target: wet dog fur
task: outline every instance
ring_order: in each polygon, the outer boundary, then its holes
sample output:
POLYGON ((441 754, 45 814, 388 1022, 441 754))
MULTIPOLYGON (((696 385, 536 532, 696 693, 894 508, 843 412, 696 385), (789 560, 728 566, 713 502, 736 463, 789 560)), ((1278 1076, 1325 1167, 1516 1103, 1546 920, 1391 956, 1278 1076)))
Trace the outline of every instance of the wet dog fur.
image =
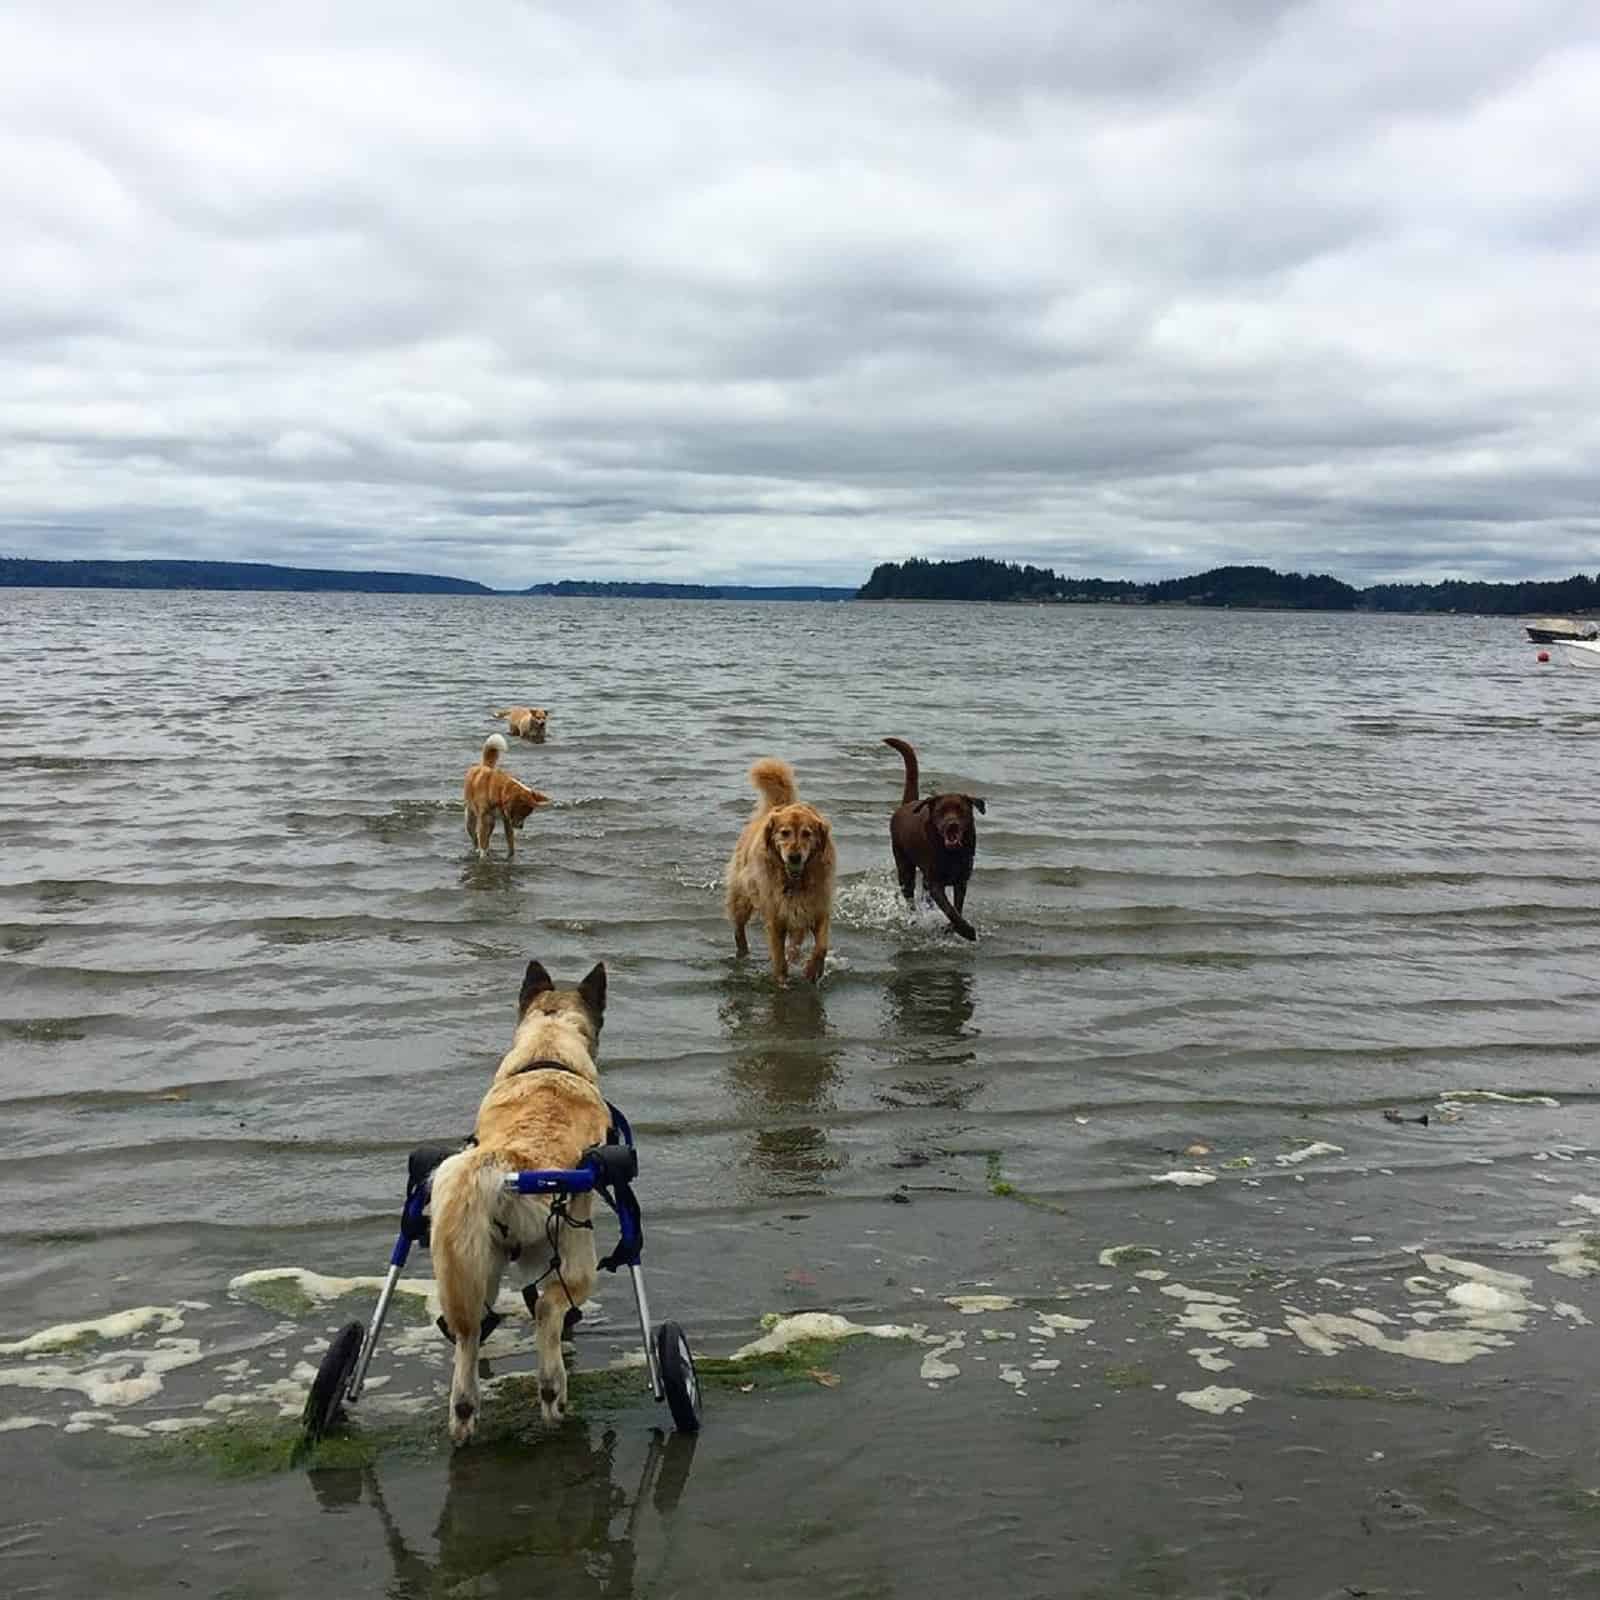
POLYGON ((530 961, 520 988, 516 1029, 477 1112, 475 1145, 444 1160, 432 1176, 431 1251, 442 1319, 455 1343, 449 1407, 450 1436, 458 1446, 473 1438, 480 1410, 477 1375, 481 1323, 509 1267, 527 1283, 538 1282, 534 1316, 541 1412, 546 1423, 560 1422, 567 1409, 567 1375, 560 1347, 564 1321, 590 1294, 596 1271, 594 1235, 587 1227, 594 1197, 587 1193, 570 1196, 566 1208, 577 1227, 551 1216, 549 1196, 505 1194, 501 1178, 516 1170, 576 1168, 585 1149, 605 1141, 611 1116, 600 1090, 595 1058, 606 1004, 606 967, 598 963, 574 989, 557 988, 541 963, 530 961))
POLYGON ((789 960, 798 959, 808 933, 813 947, 803 973, 813 983, 822 977, 828 949, 836 859, 830 824, 815 808, 798 800, 793 770, 786 761, 764 757, 749 768, 749 780, 758 793, 757 805, 734 846, 726 868, 726 914, 734 929, 737 954, 748 955, 746 927, 752 916, 759 916, 765 925, 774 974, 780 986, 787 984, 789 960))
POLYGON ((890 819, 890 841, 900 888, 908 904, 914 903, 916 878, 920 871, 926 891, 957 933, 968 940, 977 940, 976 931, 964 916, 964 903, 978 845, 974 812, 987 813, 983 798, 954 792, 918 798, 919 771, 916 753, 908 742, 891 736, 882 742, 900 752, 905 768, 902 800, 890 819))
POLYGON ((548 719, 548 713, 545 708, 517 706, 492 711, 493 718, 507 722, 509 734, 537 743, 545 743, 548 719))
POLYGON ((526 786, 498 767, 499 758, 508 748, 505 737, 497 732, 485 740, 480 761, 468 769, 464 781, 463 800, 467 832, 482 858, 486 857, 497 821, 503 822, 508 856, 515 854, 515 834, 536 807, 550 803, 550 797, 526 786))

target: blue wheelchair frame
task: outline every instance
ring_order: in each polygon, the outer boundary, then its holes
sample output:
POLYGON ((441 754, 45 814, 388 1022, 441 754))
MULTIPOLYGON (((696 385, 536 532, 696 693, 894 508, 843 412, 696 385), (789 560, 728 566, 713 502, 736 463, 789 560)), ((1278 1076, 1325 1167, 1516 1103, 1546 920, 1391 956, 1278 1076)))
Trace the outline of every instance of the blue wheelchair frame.
MULTIPOLYGON (((652 1395, 659 1402, 667 1396, 652 1330, 642 1271, 643 1232, 641 1208, 631 1185, 639 1167, 631 1126, 617 1107, 607 1102, 611 1123, 606 1144, 588 1149, 577 1168, 531 1170, 506 1173, 502 1185, 507 1194, 560 1196, 597 1193, 618 1217, 620 1239, 616 1248, 598 1262, 599 1269, 611 1272, 626 1266, 632 1284, 652 1395)), ((428 1249, 430 1226, 428 1213, 433 1172, 440 1161, 455 1150, 425 1148, 412 1152, 412 1168, 398 1234, 379 1299, 366 1330, 352 1376, 342 1399, 353 1404, 360 1396, 399 1278, 414 1243, 428 1249), (418 1156, 438 1156, 423 1172, 418 1170, 418 1156)))

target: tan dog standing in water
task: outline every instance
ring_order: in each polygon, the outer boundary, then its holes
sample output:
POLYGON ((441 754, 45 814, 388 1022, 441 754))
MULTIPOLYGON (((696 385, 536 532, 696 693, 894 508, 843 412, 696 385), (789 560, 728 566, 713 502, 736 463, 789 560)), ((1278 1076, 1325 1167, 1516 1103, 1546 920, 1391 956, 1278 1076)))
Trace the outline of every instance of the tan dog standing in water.
POLYGON ((493 711, 491 715, 496 719, 506 721, 510 734, 537 743, 545 742, 548 718, 547 709, 515 706, 493 711))
POLYGON ((733 850, 726 871, 726 913, 734 928, 737 954, 748 954, 746 924, 756 914, 765 924, 774 973, 780 986, 787 983, 789 959, 798 959, 807 933, 813 937, 813 949, 803 974, 814 983, 822 978, 828 947, 836 858, 829 822, 811 806, 798 801, 793 769, 781 759, 763 758, 749 768, 749 779, 760 797, 733 850))
POLYGON ((564 1321, 590 1294, 597 1269, 589 1193, 574 1194, 564 1202, 571 1223, 552 1213, 551 1196, 507 1194, 501 1184, 505 1174, 521 1170, 576 1168, 585 1149, 605 1142, 611 1117, 600 1089, 595 1058, 606 1002, 606 967, 598 963, 575 989, 557 989, 544 966, 531 960, 518 997, 519 1018, 510 1047, 501 1060, 477 1114, 474 1146, 444 1160, 432 1179, 430 1246, 443 1321, 455 1342, 449 1425, 453 1442, 465 1445, 475 1432, 479 1406, 477 1367, 482 1318, 494 1304, 506 1266, 512 1263, 527 1282, 539 1284, 534 1314, 541 1410, 545 1422, 561 1421, 567 1405, 567 1375, 560 1348, 564 1321))
POLYGON ((515 834, 536 807, 550 803, 550 797, 528 787, 498 768, 499 757, 508 749, 505 737, 497 732, 485 740, 480 761, 468 769, 465 777, 463 799, 467 831, 481 857, 486 857, 497 819, 503 823, 509 857, 515 854, 515 834))

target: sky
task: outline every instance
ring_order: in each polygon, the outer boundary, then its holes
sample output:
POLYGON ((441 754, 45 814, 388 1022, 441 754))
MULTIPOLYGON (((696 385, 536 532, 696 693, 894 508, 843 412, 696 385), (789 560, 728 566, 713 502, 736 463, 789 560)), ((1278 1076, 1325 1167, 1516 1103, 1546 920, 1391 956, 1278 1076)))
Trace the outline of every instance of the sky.
POLYGON ((1082 576, 1152 580, 1239 561, 1375 581, 1547 578, 1600 569, 1600 7, 1587 0, 809 0, 804 6, 738 0, 200 5, 11 0, 0 11, 0 555, 232 559, 445 573, 507 588, 564 578, 860 584, 879 560, 995 556, 1082 576))

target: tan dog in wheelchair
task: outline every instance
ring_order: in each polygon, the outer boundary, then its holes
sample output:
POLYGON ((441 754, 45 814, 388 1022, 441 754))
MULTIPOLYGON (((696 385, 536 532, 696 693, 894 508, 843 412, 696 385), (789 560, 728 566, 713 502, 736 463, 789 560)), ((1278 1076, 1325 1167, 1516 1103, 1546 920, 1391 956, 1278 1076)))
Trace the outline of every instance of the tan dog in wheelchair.
POLYGON ((432 1177, 431 1249, 443 1323, 455 1345, 449 1420, 451 1439, 460 1446, 473 1438, 479 1410, 477 1371, 481 1327, 510 1265, 537 1293, 533 1309, 541 1409, 545 1422, 559 1422, 566 1411, 567 1377, 561 1349, 563 1325, 591 1292, 597 1268, 589 1192, 562 1197, 506 1193, 504 1176, 522 1170, 576 1168, 585 1150, 606 1141, 611 1115, 600 1088, 595 1058, 606 1003, 606 969, 597 964, 575 989, 558 989, 541 963, 530 961, 521 987, 515 1034, 478 1109, 474 1146, 443 1160, 432 1177))

